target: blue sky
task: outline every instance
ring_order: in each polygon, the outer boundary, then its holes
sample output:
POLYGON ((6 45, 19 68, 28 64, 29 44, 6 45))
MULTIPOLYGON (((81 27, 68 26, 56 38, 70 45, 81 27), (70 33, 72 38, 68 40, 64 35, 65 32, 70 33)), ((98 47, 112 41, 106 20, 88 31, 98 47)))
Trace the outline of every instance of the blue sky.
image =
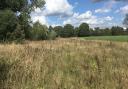
POLYGON ((96 27, 110 27, 114 25, 124 26, 122 24, 125 14, 128 13, 128 0, 118 0, 120 1, 112 0, 77 0, 45 0, 46 2, 45 6, 40 9, 41 8, 36 8, 35 11, 31 13, 32 21, 34 22, 38 21, 42 24, 50 25, 55 26, 60 25, 62 26, 66 24, 71 24, 75 26, 79 26, 82 22, 85 22, 89 24, 91 28, 96 27), (97 1, 98 2, 93 2, 93 1, 97 1))

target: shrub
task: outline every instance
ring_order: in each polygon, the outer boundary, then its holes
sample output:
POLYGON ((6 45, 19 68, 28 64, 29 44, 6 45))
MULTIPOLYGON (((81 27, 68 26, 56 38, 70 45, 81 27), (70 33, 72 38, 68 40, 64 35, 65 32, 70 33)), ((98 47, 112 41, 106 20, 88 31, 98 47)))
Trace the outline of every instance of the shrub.
POLYGON ((50 40, 52 40, 56 39, 57 35, 57 33, 55 31, 51 30, 48 34, 48 39, 50 40))

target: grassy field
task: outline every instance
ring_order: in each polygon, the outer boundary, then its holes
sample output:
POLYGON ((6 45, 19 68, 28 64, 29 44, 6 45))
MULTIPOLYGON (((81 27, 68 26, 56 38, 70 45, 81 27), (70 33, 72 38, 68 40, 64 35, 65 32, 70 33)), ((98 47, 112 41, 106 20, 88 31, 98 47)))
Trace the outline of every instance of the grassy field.
POLYGON ((0 47, 0 89, 127 89, 128 87, 128 44, 127 42, 123 42, 97 41, 81 40, 73 38, 69 39, 60 39, 52 41, 37 41, 27 42, 24 44, 1 44, 0 47))
POLYGON ((128 42, 128 36, 93 36, 91 37, 84 37, 84 39, 89 40, 102 40, 115 41, 124 42, 128 42))

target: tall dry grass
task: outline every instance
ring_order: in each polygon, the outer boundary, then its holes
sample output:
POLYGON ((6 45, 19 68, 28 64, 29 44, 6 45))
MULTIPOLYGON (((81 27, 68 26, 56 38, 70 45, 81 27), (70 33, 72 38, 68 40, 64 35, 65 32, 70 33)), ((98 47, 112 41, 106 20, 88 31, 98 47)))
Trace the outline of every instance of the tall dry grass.
POLYGON ((0 47, 0 89, 127 89, 128 87, 128 43, 115 42, 105 41, 88 41, 76 39, 57 39, 59 40, 49 41, 37 41, 28 42, 24 44, 4 44, 6 45, 1 44, 0 47))

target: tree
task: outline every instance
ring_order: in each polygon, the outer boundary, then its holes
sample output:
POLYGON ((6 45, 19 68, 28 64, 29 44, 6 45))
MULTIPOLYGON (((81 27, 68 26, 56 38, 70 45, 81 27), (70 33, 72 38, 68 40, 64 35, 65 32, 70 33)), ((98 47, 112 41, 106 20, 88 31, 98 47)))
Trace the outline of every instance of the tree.
POLYGON ((53 30, 53 27, 51 26, 50 25, 48 29, 49 31, 49 32, 53 30))
POLYGON ((93 35, 96 36, 107 36, 111 35, 111 30, 108 28, 102 28, 102 29, 98 27, 97 26, 93 32, 93 35))
POLYGON ((14 12, 21 11, 24 9, 25 9, 25 8, 28 3, 28 1, 26 0, 0 0, 0 8, 1 10, 6 9, 8 8, 14 12))
POLYGON ((8 8, 9 9, 13 11, 14 12, 18 12, 16 11, 21 12, 29 12, 30 14, 30 10, 31 11, 38 7, 40 8, 41 7, 45 4, 44 0, 0 0, 0 9, 3 10, 8 8))
POLYGON ((48 39, 50 40, 54 40, 57 36, 57 34, 54 30, 52 26, 49 26, 49 28, 48 32, 49 30, 48 35, 48 39))
POLYGON ((126 35, 128 35, 128 28, 126 28, 126 35))
POLYGON ((78 35, 78 33, 79 27, 75 27, 74 32, 74 36, 77 37, 78 35))
POLYGON ((7 33, 8 42, 9 41, 13 41, 17 43, 22 43, 22 42, 25 38, 24 30, 21 29, 21 25, 19 24, 17 24, 17 26, 15 30, 11 33, 7 33))
POLYGON ((94 32, 93 30, 93 35, 96 36, 100 36, 101 35, 101 31, 100 27, 95 27, 94 32))
POLYGON ((107 36, 111 36, 112 34, 111 29, 109 28, 104 28, 103 31, 103 35, 107 36))
POLYGON ((83 23, 79 26, 78 35, 80 37, 89 36, 90 34, 89 25, 87 23, 83 23))
POLYGON ((123 23, 128 29, 128 15, 127 13, 123 22, 123 23))
POLYGON ((73 37, 74 35, 74 28, 71 24, 67 24, 63 27, 65 28, 61 31, 61 36, 64 37, 73 37))
POLYGON ((31 28, 30 23, 31 23, 29 14, 23 12, 21 13, 20 14, 17 18, 18 18, 18 21, 21 26, 21 29, 24 30, 26 40, 27 39, 29 39, 30 31, 31 28))
POLYGON ((46 40, 48 37, 48 31, 49 33, 47 26, 43 25, 42 25, 38 22, 37 22, 33 24, 33 27, 31 31, 30 32, 31 36, 29 37, 33 40, 46 40))
POLYGON ((35 8, 39 7, 39 8, 43 6, 45 4, 44 0, 0 0, 0 22, 3 24, 0 24, 0 28, 1 32, 0 30, 1 34, 0 32, 0 38, 5 39, 6 39, 6 35, 8 31, 10 35, 11 32, 12 34, 12 30, 16 32, 17 32, 16 30, 17 25, 20 26, 21 31, 19 31, 19 29, 17 29, 22 35, 22 31, 23 32, 25 33, 25 37, 28 38, 29 36, 29 31, 28 31, 30 27, 31 19, 30 21, 30 16, 31 10, 32 12, 35 8), (19 13, 19 15, 16 14, 19 13), (7 9, 9 10, 6 10, 7 9), (5 14, 6 13, 8 14, 5 14))
POLYGON ((93 36, 94 34, 94 29, 92 28, 88 29, 90 30, 90 36, 93 36))
POLYGON ((63 27, 61 26, 56 26, 55 28, 54 26, 54 30, 57 34, 57 37, 60 37, 61 36, 61 32, 63 29, 63 27))
POLYGON ((11 33, 16 29, 18 21, 17 18, 14 13, 10 10, 3 10, 5 11, 0 10, 0 40, 6 40, 7 38, 7 34, 10 33, 11 33))
POLYGON ((125 30, 121 27, 117 26, 113 26, 111 29, 112 35, 123 35, 124 31, 125 30))

